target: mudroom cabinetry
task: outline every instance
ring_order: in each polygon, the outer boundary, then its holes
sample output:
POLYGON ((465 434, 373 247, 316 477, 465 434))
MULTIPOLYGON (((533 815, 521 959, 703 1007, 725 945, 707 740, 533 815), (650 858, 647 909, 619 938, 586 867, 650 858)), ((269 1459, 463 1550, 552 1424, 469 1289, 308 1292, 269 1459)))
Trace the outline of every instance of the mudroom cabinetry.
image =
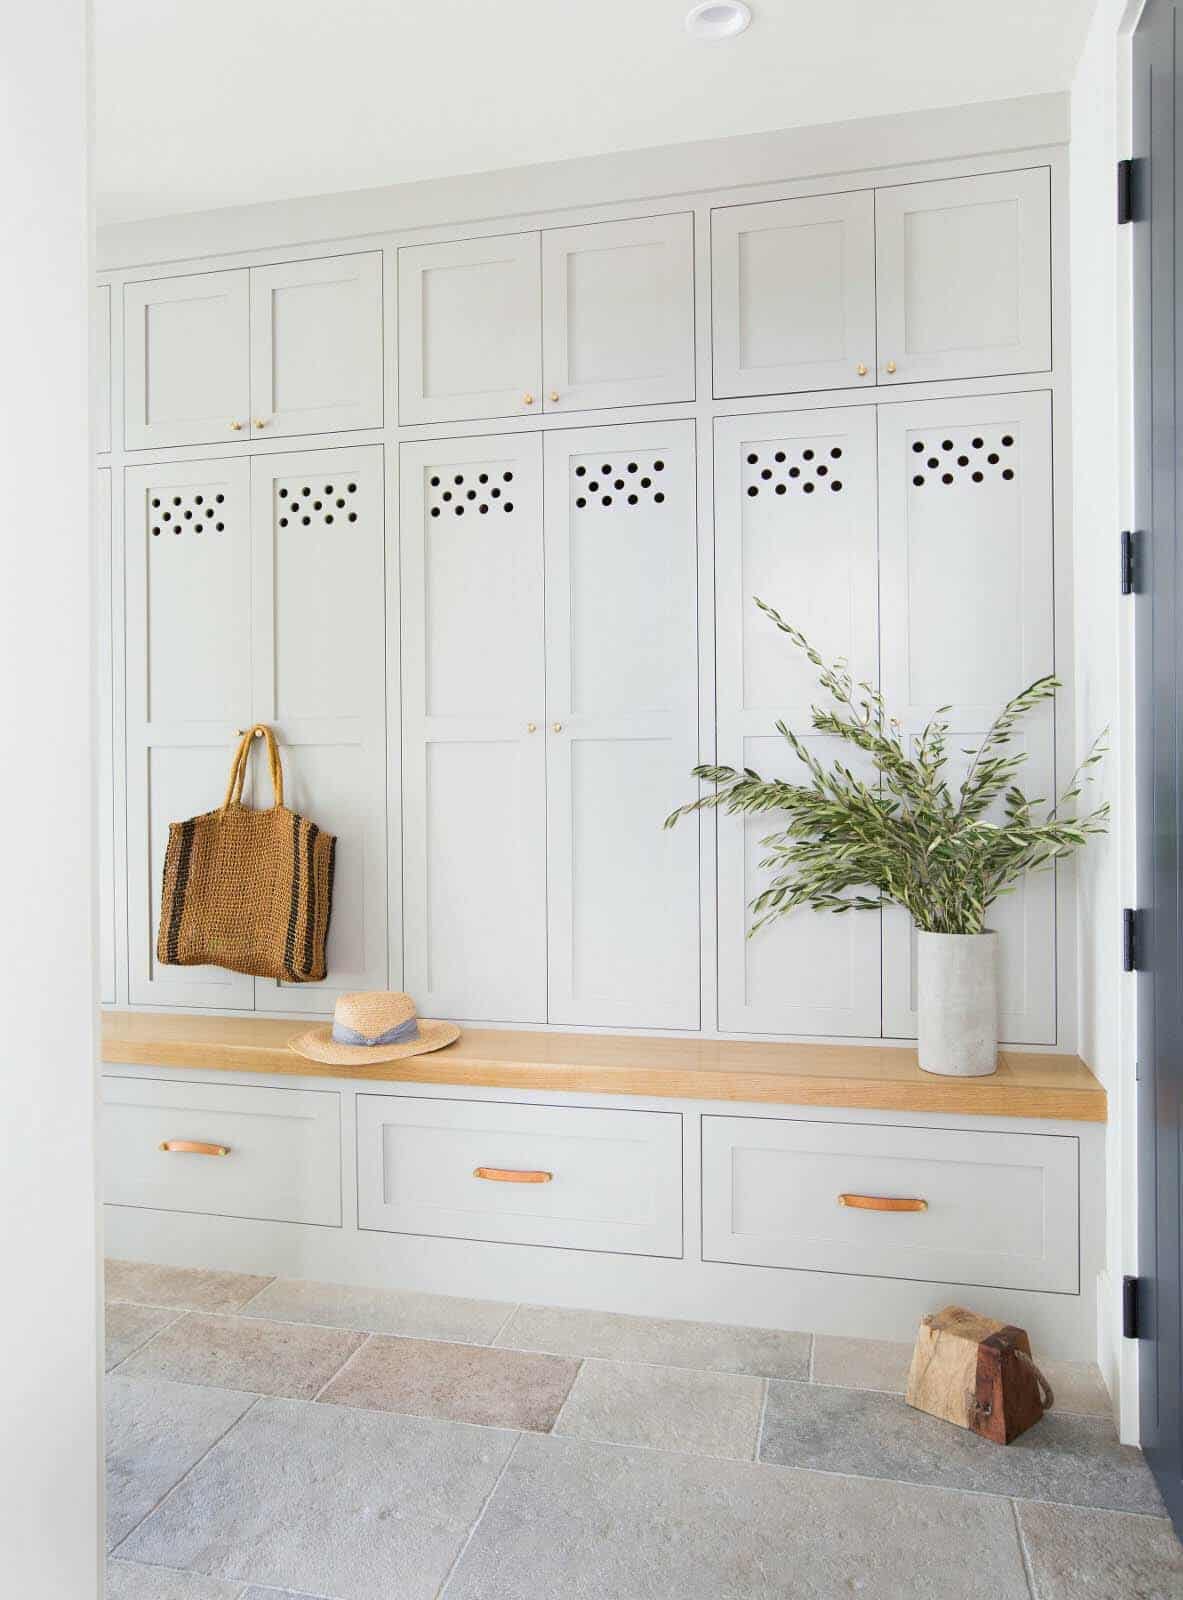
MULTIPOLYGON (((386 985, 386 830, 383 457, 380 446, 132 467, 126 475, 128 677, 127 696, 130 994, 134 1003, 289 1011, 330 1009, 337 990, 386 985), (212 809, 221 803, 237 731, 256 720, 276 725, 285 767, 285 802, 338 836, 329 985, 281 985, 215 969, 157 966, 155 939, 168 822, 212 809)), ((264 762, 252 763, 250 804, 270 804, 264 762)))
POLYGON ((680 1027, 698 1026, 698 885, 696 828, 663 834, 661 820, 687 793, 696 756, 698 691, 693 424, 680 421, 403 445, 401 459, 404 747, 404 957, 406 981, 425 1011, 467 1018, 680 1027))
POLYGON ((234 442, 236 437, 324 433, 382 425, 381 252, 367 253, 129 283, 124 286, 124 377, 126 446, 129 450, 234 442))

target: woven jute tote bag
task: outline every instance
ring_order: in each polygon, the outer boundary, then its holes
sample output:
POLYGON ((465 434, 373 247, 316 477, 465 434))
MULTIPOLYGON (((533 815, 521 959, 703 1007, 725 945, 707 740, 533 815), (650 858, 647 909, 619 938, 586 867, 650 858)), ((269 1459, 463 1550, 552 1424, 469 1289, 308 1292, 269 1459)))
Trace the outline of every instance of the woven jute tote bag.
POLYGON ((283 770, 274 734, 266 724, 256 724, 244 734, 234 757, 226 796, 221 808, 169 826, 157 947, 157 961, 172 965, 214 965, 238 972, 292 983, 324 980, 337 839, 283 804, 283 770), (253 809, 240 800, 255 738, 266 743, 275 800, 271 808, 253 809))

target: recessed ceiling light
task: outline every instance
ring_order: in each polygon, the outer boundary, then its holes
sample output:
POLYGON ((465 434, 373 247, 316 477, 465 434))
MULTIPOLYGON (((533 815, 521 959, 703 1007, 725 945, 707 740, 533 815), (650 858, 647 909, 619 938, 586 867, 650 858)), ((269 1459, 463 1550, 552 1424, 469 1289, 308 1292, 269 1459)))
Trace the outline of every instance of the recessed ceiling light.
POLYGON ((724 39, 739 35, 749 27, 752 19, 750 8, 740 0, 700 0, 690 10, 686 18, 686 29, 693 36, 708 40, 724 39))

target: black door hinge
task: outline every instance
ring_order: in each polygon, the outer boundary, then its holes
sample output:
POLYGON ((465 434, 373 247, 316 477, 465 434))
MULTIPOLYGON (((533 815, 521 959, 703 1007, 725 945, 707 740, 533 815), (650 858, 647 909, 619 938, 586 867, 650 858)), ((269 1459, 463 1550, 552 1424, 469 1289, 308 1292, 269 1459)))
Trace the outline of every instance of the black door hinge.
POLYGON ((1141 1278, 1127 1274, 1123 1277, 1122 1296, 1122 1333, 1124 1338, 1137 1339, 1141 1337, 1139 1315, 1141 1278))
POLYGON ((1133 160, 1124 158, 1117 163, 1117 223, 1121 225, 1131 222, 1133 218, 1133 160))
POLYGON ((1124 597, 1136 593, 1135 544, 1135 536, 1132 530, 1123 530, 1120 535, 1120 592, 1124 597))
POLYGON ((1138 919, 1137 910, 1130 908, 1124 908, 1122 914, 1122 951, 1123 971, 1129 973, 1138 971, 1140 954, 1138 936, 1138 919))

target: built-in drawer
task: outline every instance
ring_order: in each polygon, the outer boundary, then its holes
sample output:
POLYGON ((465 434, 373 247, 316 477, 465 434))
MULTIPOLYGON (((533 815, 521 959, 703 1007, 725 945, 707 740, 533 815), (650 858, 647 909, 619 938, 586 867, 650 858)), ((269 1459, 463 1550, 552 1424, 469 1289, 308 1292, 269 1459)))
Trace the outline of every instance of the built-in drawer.
POLYGON ((111 1074, 104 1076, 103 1149, 104 1200, 119 1205, 337 1226, 341 1223, 340 1095, 336 1092, 127 1077, 111 1074))
POLYGON ((708 1260, 842 1273, 1068 1293, 1078 1293, 1078 1142, 1076 1137, 705 1115, 702 1119, 703 1255, 708 1260))
POLYGON ((366 1229, 660 1256, 680 1256, 682 1249, 681 1115, 677 1114, 361 1094, 357 1100, 359 1225, 366 1229))

